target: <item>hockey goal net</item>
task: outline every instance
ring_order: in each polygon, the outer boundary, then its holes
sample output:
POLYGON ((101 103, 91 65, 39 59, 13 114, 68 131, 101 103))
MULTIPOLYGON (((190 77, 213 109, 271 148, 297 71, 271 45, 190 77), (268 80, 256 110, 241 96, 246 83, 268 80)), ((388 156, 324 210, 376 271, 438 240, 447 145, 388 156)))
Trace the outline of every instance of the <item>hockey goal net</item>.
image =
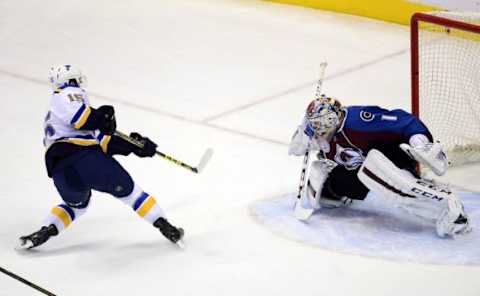
POLYGON ((433 134, 434 138, 442 143, 453 166, 480 161, 480 13, 441 12, 427 13, 418 13, 413 16, 411 22, 411 51, 412 73, 412 112, 424 122, 433 134))

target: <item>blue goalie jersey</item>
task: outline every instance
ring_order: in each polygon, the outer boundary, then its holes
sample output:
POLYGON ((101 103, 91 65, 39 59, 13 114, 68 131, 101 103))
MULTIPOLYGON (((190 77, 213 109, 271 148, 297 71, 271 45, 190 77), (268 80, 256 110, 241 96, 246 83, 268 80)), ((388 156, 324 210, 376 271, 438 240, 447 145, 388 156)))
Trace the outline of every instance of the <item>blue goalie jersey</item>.
POLYGON ((421 121, 411 114, 401 109, 389 110, 376 106, 351 106, 346 108, 345 120, 339 130, 330 142, 328 149, 324 149, 324 156, 344 166, 348 169, 357 169, 363 162, 368 152, 372 149, 376 149, 380 151, 400 167, 411 167, 416 165, 399 147, 400 143, 409 143, 410 137, 416 134, 423 134, 431 141, 433 141, 432 136, 427 128, 421 121))

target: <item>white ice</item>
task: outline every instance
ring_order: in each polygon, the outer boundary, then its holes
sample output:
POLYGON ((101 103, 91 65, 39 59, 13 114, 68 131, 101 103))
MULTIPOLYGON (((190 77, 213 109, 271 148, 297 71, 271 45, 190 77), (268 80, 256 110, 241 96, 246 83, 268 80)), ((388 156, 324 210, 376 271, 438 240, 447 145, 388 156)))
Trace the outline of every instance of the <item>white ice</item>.
MULTIPOLYGON (((324 91, 339 98, 346 104, 380 104, 386 107, 409 107, 409 28, 356 17, 257 1, 183 0, 69 1, 5 0, 0 2, 0 93, 4 110, 0 119, 2 146, 2 164, 0 224, 0 265, 59 295, 383 295, 480 295, 479 266, 457 266, 408 263, 334 252, 277 236, 251 216, 250 207, 260 200, 295 192, 302 159, 288 157, 286 144, 314 90, 318 65, 325 60, 329 63, 324 91), (143 188, 158 199, 172 222, 186 228, 185 251, 177 249, 120 202, 107 195, 95 194, 89 211, 62 234, 31 253, 21 255, 13 250, 19 236, 36 230, 47 213, 60 199, 51 181, 46 175, 43 160, 42 123, 51 90, 46 81, 48 67, 61 63, 80 65, 87 73, 93 105, 112 104, 116 107, 119 130, 139 131, 157 141, 160 150, 194 165, 207 147, 215 148, 215 154, 202 175, 194 175, 161 159, 118 158, 143 188)), ((30 288, 0 273, 0 295, 41 295, 30 288)))
MULTIPOLYGON (((305 222, 299 221, 290 214, 297 196, 293 193, 270 199, 261 200, 252 204, 250 208, 253 215, 270 230, 280 235, 303 243, 337 252, 346 253, 405 262, 458 265, 480 265, 480 253, 477 248, 480 243, 480 232, 474 231, 454 238, 448 237, 441 239, 435 233, 435 223, 409 214, 402 209, 394 207, 389 203, 370 193, 364 201, 355 201, 350 206, 330 209, 324 208, 319 210, 305 222)), ((458 192, 469 215, 471 225, 475 229, 480 228, 480 194, 458 192)))

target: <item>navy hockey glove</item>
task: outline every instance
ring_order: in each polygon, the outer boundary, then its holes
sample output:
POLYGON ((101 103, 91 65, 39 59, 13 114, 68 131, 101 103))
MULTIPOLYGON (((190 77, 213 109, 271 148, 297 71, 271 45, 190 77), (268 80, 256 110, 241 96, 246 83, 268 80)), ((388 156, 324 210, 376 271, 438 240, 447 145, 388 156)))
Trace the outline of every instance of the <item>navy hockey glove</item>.
POLYGON ((152 141, 148 138, 141 135, 138 133, 134 132, 130 134, 131 138, 143 144, 143 148, 142 148, 135 146, 134 150, 133 148, 133 153, 140 157, 150 157, 154 156, 156 152, 157 144, 152 141))
POLYGON ((105 106, 101 106, 96 110, 101 114, 102 118, 99 129, 103 134, 110 135, 114 134, 114 133, 116 129, 116 121, 113 106, 107 105, 103 105, 105 106))

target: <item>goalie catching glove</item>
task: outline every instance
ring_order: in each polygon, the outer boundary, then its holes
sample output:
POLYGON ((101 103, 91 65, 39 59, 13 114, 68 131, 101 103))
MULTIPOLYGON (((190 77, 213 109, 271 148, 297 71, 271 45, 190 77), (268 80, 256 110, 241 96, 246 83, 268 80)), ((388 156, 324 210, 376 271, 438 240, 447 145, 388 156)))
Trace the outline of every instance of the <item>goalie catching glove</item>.
POLYGON ((424 165, 428 166, 436 175, 440 176, 444 175, 448 167, 448 160, 446 155, 441 144, 439 143, 431 143, 425 135, 418 134, 411 137, 408 144, 400 144, 400 148, 404 151, 411 157, 415 160, 424 165))

